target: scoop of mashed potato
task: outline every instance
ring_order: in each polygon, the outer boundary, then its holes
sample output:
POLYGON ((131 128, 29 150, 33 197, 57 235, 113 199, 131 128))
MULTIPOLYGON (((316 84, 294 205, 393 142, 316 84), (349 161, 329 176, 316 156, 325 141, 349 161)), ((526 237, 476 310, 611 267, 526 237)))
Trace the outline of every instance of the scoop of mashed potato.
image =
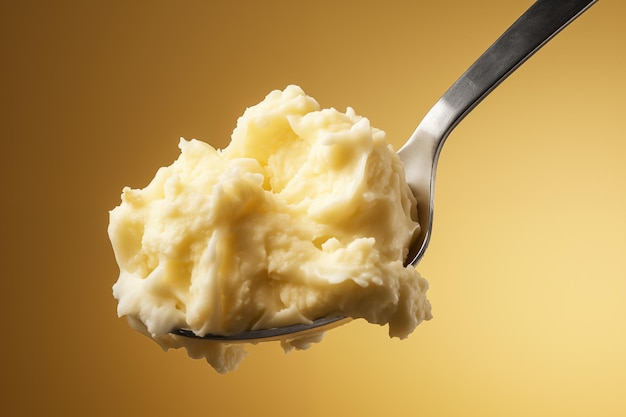
POLYGON ((419 228, 414 197, 406 183, 402 163, 385 139, 385 134, 349 108, 344 113, 332 108, 324 109, 297 86, 288 86, 284 91, 273 91, 260 103, 247 109, 238 121, 230 144, 220 151, 199 140, 179 140, 180 156, 172 165, 159 169, 154 179, 143 189, 124 188, 121 204, 110 212, 109 235, 121 274, 113 287, 119 316, 126 316, 132 327, 156 340, 164 349, 185 347, 191 357, 204 358, 219 372, 234 370, 245 355, 244 345, 196 340, 170 334, 173 329, 186 328, 201 336, 209 333, 228 335, 244 331, 302 323, 329 316, 347 316, 389 326, 389 336, 407 337, 421 321, 431 319, 431 308, 426 296, 428 284, 413 267, 404 265, 410 241, 419 228))

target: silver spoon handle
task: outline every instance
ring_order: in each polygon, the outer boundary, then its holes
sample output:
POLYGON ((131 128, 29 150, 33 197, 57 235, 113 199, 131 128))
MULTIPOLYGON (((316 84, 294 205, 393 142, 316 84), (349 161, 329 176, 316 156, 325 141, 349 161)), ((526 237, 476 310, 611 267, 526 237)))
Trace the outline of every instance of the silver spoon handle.
POLYGON ((418 213, 420 217, 422 246, 414 253, 409 254, 408 260, 414 265, 423 253, 429 241, 432 222, 434 182, 436 167, 439 154, 445 139, 462 119, 511 73, 547 42, 598 0, 538 0, 503 33, 445 93, 426 115, 413 134, 398 152, 405 165, 407 181, 418 200, 418 213), (430 195, 430 199, 419 198, 430 195))
MULTIPOLYGON (((438 136, 443 140, 458 123, 497 86, 510 74, 546 43, 593 4, 598 0, 538 0, 478 58, 475 62, 447 91, 440 100, 445 102, 446 120, 436 123, 439 127, 438 136)), ((440 119, 442 115, 437 113, 436 105, 422 123, 432 123, 431 118, 440 119)))

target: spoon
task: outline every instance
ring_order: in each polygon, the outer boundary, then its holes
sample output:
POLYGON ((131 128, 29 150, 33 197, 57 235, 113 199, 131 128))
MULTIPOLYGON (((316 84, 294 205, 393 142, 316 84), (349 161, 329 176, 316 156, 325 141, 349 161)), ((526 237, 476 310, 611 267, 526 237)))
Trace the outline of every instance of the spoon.
MULTIPOLYGON (((415 266, 423 256, 430 240, 433 220, 434 181, 437 162, 443 144, 450 133, 467 114, 510 74, 553 37, 598 0, 538 0, 487 49, 435 104, 420 123, 408 141, 399 149, 398 153, 405 166, 405 173, 408 184, 417 201, 417 209, 421 231, 411 244, 405 265, 415 266)), ((309 323, 269 329, 253 330, 233 335, 213 335, 197 336, 191 330, 177 329, 171 332, 180 336, 232 343, 294 339, 313 335, 345 323, 352 319, 344 317, 325 317, 309 323)))

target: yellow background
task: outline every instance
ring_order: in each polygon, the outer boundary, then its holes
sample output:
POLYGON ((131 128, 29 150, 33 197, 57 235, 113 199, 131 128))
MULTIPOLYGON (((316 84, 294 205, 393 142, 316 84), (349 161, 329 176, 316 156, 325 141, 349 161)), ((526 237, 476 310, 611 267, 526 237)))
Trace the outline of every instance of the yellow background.
POLYGON ((118 204, 122 186, 144 187, 158 168, 176 159, 178 137, 197 138, 223 148, 240 113, 271 90, 298 83, 324 107, 352 107, 385 131, 396 148, 410 135, 421 117, 463 70, 532 2, 528 0, 354 1, 321 0, 313 2, 268 1, 129 1, 2 1, 0 7, 1 239, 2 382, 0 416, 161 416, 174 415, 261 416, 626 416, 626 69, 626 3, 620 0, 602 0, 528 61, 463 121, 446 142, 439 164, 434 237, 419 270, 430 280, 434 319, 421 325, 406 341, 388 339, 385 328, 355 322, 329 333, 324 342, 307 351, 284 354, 276 343, 255 346, 236 372, 223 376, 181 351, 162 352, 155 343, 131 330, 116 314, 111 289, 118 272, 106 233, 108 211, 118 204))

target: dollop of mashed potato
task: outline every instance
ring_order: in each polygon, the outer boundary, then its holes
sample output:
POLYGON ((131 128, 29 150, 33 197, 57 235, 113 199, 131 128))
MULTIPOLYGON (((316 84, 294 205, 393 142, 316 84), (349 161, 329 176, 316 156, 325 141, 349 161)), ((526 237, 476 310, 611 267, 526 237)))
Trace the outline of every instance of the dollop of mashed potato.
POLYGON ((410 241, 418 229, 416 203, 405 180, 402 162, 385 140, 384 132, 370 126, 368 119, 357 115, 351 107, 344 113, 332 108, 323 109, 297 86, 289 86, 283 91, 272 91, 262 102, 246 110, 238 121, 229 145, 220 151, 199 140, 180 140, 181 155, 172 165, 159 169, 154 179, 143 189, 124 188, 121 204, 110 212, 109 234, 121 275, 113 287, 119 316, 126 316, 132 327, 156 340, 164 349, 185 347, 191 357, 204 358, 219 372, 234 370, 245 355, 245 345, 197 340, 169 334, 175 328, 189 329, 201 336, 209 333, 227 335, 249 330, 304 323, 326 316, 347 316, 389 326, 389 336, 407 337, 421 321, 431 319, 431 308, 426 296, 428 284, 412 266, 404 267, 410 241))

